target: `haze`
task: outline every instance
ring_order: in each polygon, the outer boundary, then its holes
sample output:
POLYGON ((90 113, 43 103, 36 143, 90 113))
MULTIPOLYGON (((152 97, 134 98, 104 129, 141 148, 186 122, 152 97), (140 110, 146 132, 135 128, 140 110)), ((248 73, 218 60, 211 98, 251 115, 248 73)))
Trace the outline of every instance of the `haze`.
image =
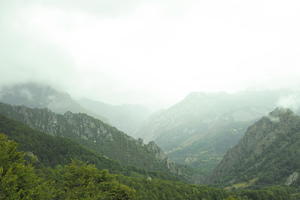
POLYGON ((187 0, 183 1, 175 0, 139 0, 108 0, 104 1, 90 0, 48 0, 44 1, 34 0, 23 1, 12 0, 0 2, 0 85, 30 81, 39 81, 62 89, 77 97, 86 97, 115 104, 129 103, 156 106, 166 106, 176 102, 192 91, 222 91, 233 92, 246 89, 285 88, 297 88, 300 84, 300 25, 300 2, 295 0, 261 0, 245 1, 233 0, 227 1, 217 0, 205 1, 187 0))

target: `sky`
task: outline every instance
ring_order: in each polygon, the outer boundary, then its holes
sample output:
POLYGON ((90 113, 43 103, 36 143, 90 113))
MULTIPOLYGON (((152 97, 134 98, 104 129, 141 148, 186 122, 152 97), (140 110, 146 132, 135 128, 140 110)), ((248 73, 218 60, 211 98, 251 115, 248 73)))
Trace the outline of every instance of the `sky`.
POLYGON ((248 89, 300 88, 300 2, 296 0, 254 0, 250 1, 234 0, 118 0, 9 0, 0 2, 0 85, 31 81, 46 83, 68 92, 77 98, 85 97, 114 104, 142 104, 152 106, 166 106, 177 102, 191 92, 200 91, 210 92, 223 91, 232 92, 248 89))

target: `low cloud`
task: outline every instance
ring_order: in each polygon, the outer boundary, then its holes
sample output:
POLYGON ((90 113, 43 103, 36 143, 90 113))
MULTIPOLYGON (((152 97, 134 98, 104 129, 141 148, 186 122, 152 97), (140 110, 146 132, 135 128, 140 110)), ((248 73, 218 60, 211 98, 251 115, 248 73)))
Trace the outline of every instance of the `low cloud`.
POLYGON ((288 108, 294 111, 298 111, 300 107, 300 94, 293 94, 291 95, 285 96, 280 98, 277 104, 278 107, 287 108, 288 108))
MULTIPOLYGON (((109 1, 87 0, 32 0, 24 1, 13 0, 0 2, 0 85, 31 81, 45 83, 68 92, 75 96, 82 96, 112 103, 135 103, 169 105, 178 101, 192 91, 204 91, 208 92, 223 91, 233 92, 249 88, 265 89, 290 88, 300 86, 299 56, 300 52, 300 27, 294 25, 298 23, 300 5, 298 1, 292 0, 283 4, 278 1, 265 0, 243 1, 225 1, 219 0, 205 1, 189 0, 185 1, 173 0, 113 0, 109 1)), ((292 100, 281 100, 286 103, 292 100)))

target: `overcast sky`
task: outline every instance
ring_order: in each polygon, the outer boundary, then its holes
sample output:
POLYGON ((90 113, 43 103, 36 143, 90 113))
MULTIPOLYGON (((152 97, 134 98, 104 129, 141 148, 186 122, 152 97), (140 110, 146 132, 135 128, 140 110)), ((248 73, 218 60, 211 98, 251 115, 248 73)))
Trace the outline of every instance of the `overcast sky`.
POLYGON ((41 81, 67 91, 77 97, 83 96, 115 104, 124 103, 135 103, 151 105, 167 105, 174 103, 193 91, 227 91, 231 92, 249 88, 263 88, 300 87, 300 2, 296 0, 226 0, 85 0, 0 0, 0 85, 24 81, 41 81))

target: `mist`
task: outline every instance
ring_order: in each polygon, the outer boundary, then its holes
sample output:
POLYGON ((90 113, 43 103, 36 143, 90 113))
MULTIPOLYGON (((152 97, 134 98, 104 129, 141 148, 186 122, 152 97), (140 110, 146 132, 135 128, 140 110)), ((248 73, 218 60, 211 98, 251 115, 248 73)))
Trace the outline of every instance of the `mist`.
MULTIPOLYGON (((76 98, 86 97, 114 104, 141 104, 157 107, 166 107, 178 101, 193 91, 218 92, 235 92, 248 89, 277 89, 282 88, 297 89, 300 85, 300 69, 299 65, 300 53, 300 27, 298 27, 300 3, 295 0, 282 1, 258 0, 249 2, 233 0, 224 2, 220 0, 204 1, 189 0, 184 2, 167 0, 157 1, 126 1, 116 0, 112 1, 78 0, 45 1, 31 0, 25 2, 13 0, 0 2, 0 86, 31 81, 44 83, 68 92, 76 98)), ((294 97, 283 97, 277 105, 298 108, 294 97)))

